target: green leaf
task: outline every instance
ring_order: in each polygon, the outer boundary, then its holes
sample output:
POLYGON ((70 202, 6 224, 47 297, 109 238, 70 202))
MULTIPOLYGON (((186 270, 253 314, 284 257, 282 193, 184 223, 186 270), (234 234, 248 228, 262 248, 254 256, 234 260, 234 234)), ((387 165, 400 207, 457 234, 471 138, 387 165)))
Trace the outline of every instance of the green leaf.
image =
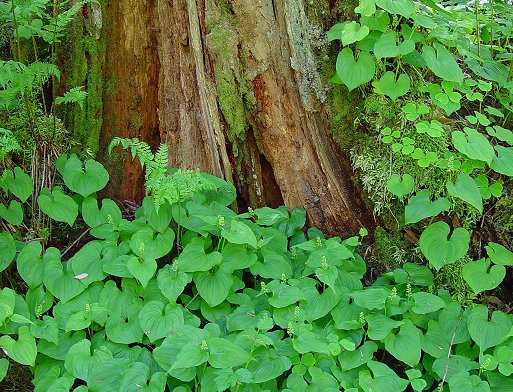
POLYGON ((135 362, 125 371, 122 377, 119 390, 126 392, 164 392, 166 387, 167 375, 163 372, 156 372, 152 374, 148 365, 142 362, 135 362), (150 379, 149 384, 148 379, 150 379))
POLYGON ((15 291, 9 288, 5 288, 0 290, 0 326, 4 324, 5 321, 11 317, 14 313, 16 299, 16 295, 15 291))
POLYGON ((97 240, 86 244, 67 262, 71 267, 76 277, 80 276, 80 279, 83 284, 88 285, 93 282, 103 280, 106 276, 103 270, 104 258, 109 256, 103 256, 103 244, 97 240))
POLYGON ((393 329, 400 327, 404 322, 393 320, 380 313, 375 313, 373 314, 369 314, 365 316, 368 326, 368 334, 369 338, 373 340, 380 341, 384 339, 393 329))
POLYGON ((397 197, 402 198, 408 194, 413 190, 414 186, 414 178, 408 174, 404 174, 402 177, 402 181, 399 174, 392 174, 391 178, 388 180, 386 185, 388 190, 397 197))
POLYGON ((0 203, 0 218, 2 218, 10 224, 16 226, 22 225, 23 217, 23 210, 21 204, 15 200, 11 200, 8 207, 0 203))
POLYGON ((268 302, 272 306, 276 308, 283 308, 290 305, 294 304, 299 301, 306 300, 305 294, 297 287, 284 284, 281 284, 274 289, 273 290, 273 296, 269 298, 268 302))
POLYGON ((98 207, 98 201, 92 196, 87 196, 82 203, 82 215, 85 222, 89 227, 93 228, 104 224, 122 221, 122 216, 121 211, 115 202, 110 199, 103 199, 101 202, 101 208, 98 207))
POLYGON ((463 266, 462 271, 462 276, 476 294, 485 291, 493 289, 499 286, 504 279, 506 274, 506 268, 502 265, 495 265, 490 268, 491 261, 488 259, 483 258, 476 261, 470 261, 463 266))
POLYGON ((176 326, 184 324, 184 318, 182 310, 178 305, 165 305, 161 301, 153 300, 144 305, 139 314, 139 320, 141 328, 151 341, 152 342, 165 337, 171 333, 176 326))
POLYGON ((360 26, 360 24, 355 21, 350 21, 352 22, 346 23, 340 33, 340 38, 344 47, 355 42, 360 41, 364 38, 369 34, 369 28, 366 26, 360 26))
POLYGON ((187 274, 181 271, 176 270, 174 265, 165 265, 159 272, 157 278, 158 286, 162 293, 172 304, 176 303, 177 298, 181 295, 186 285, 192 281, 192 278, 187 274))
POLYGON ((102 362, 103 360, 112 359, 112 353, 105 347, 95 350, 91 356, 91 343, 88 339, 83 339, 72 346, 67 353, 64 363, 64 366, 67 371, 75 377, 88 382, 90 369, 94 366, 102 362))
POLYGON ((373 0, 360 0, 358 6, 354 9, 355 13, 359 13, 363 16, 371 16, 376 12, 376 8, 375 1, 373 0))
POLYGON ((453 232, 449 239, 450 228, 445 222, 441 221, 430 225, 425 229, 421 235, 419 242, 420 247, 423 254, 436 269, 438 270, 447 264, 451 264, 462 258, 467 252, 469 247, 470 235, 468 231, 462 228, 456 228, 453 232))
POLYGON ((3 358, 1 358, 0 361, 0 382, 4 379, 7 374, 9 366, 9 362, 7 359, 3 358))
POLYGON ((501 146, 495 146, 495 150, 497 151, 498 156, 494 155, 492 160, 490 164, 490 168, 494 170, 495 172, 506 175, 506 176, 513 177, 513 148, 508 148, 501 146))
POLYGON ((506 266, 513 266, 513 253, 503 246, 492 242, 490 242, 485 248, 491 261, 496 264, 506 266))
POLYGON ((373 56, 367 52, 360 52, 359 58, 355 61, 353 55, 353 51, 349 48, 344 48, 338 55, 336 63, 336 70, 337 74, 341 80, 347 87, 351 91, 357 87, 370 81, 371 81, 375 73, 375 66, 373 56))
POLYGON ((209 350, 209 354, 208 363, 214 368, 220 368, 218 369, 235 367, 246 364, 250 357, 248 352, 238 345, 226 339, 214 337, 216 338, 208 338, 207 342, 209 350))
POLYGON ((233 244, 250 244, 253 248, 257 248, 257 240, 255 235, 248 225, 245 224, 245 223, 234 220, 230 223, 230 231, 222 230, 221 236, 233 244))
POLYGON ((85 162, 85 168, 77 156, 73 154, 67 159, 62 172, 64 182, 69 189, 85 197, 104 188, 109 180, 109 176, 107 171, 99 162, 90 159, 85 162))
POLYGON ((214 307, 218 305, 226 299, 233 283, 233 277, 231 273, 220 269, 216 271, 200 272, 195 273, 193 278, 200 295, 207 303, 210 307, 214 307))
POLYGON ((5 170, 2 177, 3 177, 2 188, 7 191, 9 191, 15 195, 21 202, 26 202, 33 192, 34 188, 33 181, 31 177, 27 174, 19 167, 15 167, 14 172, 10 170, 5 170))
POLYGON ((465 371, 457 374, 450 378, 449 381, 450 391, 467 392, 490 392, 490 387, 487 382, 482 380, 479 376, 475 375, 471 375, 465 371))
POLYGON ((146 259, 153 259, 155 260, 165 256, 170 252, 173 246, 175 235, 172 229, 168 228, 161 233, 159 232, 155 232, 151 227, 144 227, 133 234, 130 243, 130 247, 135 254, 146 259))
POLYGON ((41 258, 42 248, 41 243, 33 241, 27 244, 21 251, 17 259, 17 268, 18 272, 22 278, 28 285, 30 287, 35 287, 39 285, 43 282, 44 264, 42 256, 41 258))
POLYGON ((498 369, 500 373, 508 377, 513 373, 513 350, 505 345, 501 347, 496 350, 496 355, 498 363, 498 369))
POLYGON ((375 0, 376 5, 381 8, 385 10, 391 14, 396 14, 404 16, 405 18, 409 18, 415 10, 415 3, 411 0, 375 0))
POLYGON ((395 78, 395 74, 391 71, 386 71, 379 80, 377 84, 378 89, 394 101, 399 97, 406 94, 410 88, 410 79, 408 75, 404 74, 400 74, 396 82, 395 78))
POLYGON ((216 251, 206 254, 205 249, 206 240, 203 238, 193 238, 186 246, 178 258, 177 262, 178 270, 182 272, 190 272, 207 271, 217 265, 221 264, 222 260, 222 254, 216 251))
POLYGON ((464 132, 458 131, 452 131, 452 139, 454 147, 459 151, 467 156, 468 158, 486 162, 491 164, 493 160, 497 159, 493 148, 485 136, 473 129, 465 127, 464 132))
POLYGON ((34 366, 37 353, 37 349, 35 339, 30 332, 28 326, 21 326, 18 331, 18 340, 14 340, 11 336, 5 335, 0 337, 0 348, 2 348, 5 354, 9 356, 13 360, 23 365, 34 366))
POLYGON ((46 188, 42 189, 37 199, 37 202, 41 211, 57 222, 62 222, 69 223, 67 224, 72 227, 78 215, 78 204, 69 196, 65 195, 62 189, 56 186, 50 193, 50 190, 46 188))
POLYGON ((305 331, 298 335, 297 338, 293 338, 293 346, 296 351, 301 354, 310 353, 308 352, 317 353, 322 353, 330 355, 330 348, 325 339, 322 339, 320 335, 310 331, 305 331))
POLYGON ((155 274, 157 270, 157 262, 153 259, 134 258, 130 258, 127 262, 127 269, 141 284, 145 288, 150 280, 155 274))
POLYGON ((0 233, 0 272, 6 269, 11 263, 14 259, 16 255, 16 245, 14 239, 10 233, 4 231, 0 233))
POLYGON ((426 314, 435 312, 445 307, 445 303, 443 299, 433 294, 428 293, 424 292, 416 292, 412 296, 415 302, 411 309, 418 314, 426 314))
POLYGON ((397 57, 401 55, 405 55, 414 51, 415 49, 415 43, 410 40, 406 40, 401 43, 397 46, 397 37, 395 32, 388 32, 381 35, 379 39, 375 43, 373 49, 375 55, 377 59, 386 58, 390 58, 397 57))
POLYGON ((493 312, 490 322, 488 319, 488 308, 483 305, 475 305, 470 311, 468 319, 468 329, 471 337, 480 348, 481 352, 485 352, 488 348, 496 346, 500 344, 506 340, 510 332, 512 325, 512 321, 508 315, 502 312, 498 311, 493 312))
POLYGON ((416 328, 410 320, 405 319, 397 335, 391 334, 386 337, 384 341, 386 350, 397 359, 414 368, 419 363, 421 354, 421 344, 420 340, 421 334, 420 330, 416 328))
POLYGON ((373 357, 378 348, 377 344, 372 341, 366 341, 364 344, 353 351, 343 351, 338 357, 340 365, 341 370, 346 371, 359 367, 368 363, 373 357))
POLYGON ((170 370, 190 368, 198 366, 204 363, 208 360, 209 354, 208 347, 204 348, 197 344, 193 344, 189 343, 182 347, 177 356, 175 361, 170 370))
POLYGON ((143 341, 144 332, 140 326, 139 319, 139 313, 142 307, 140 304, 131 304, 128 308, 120 309, 115 309, 114 313, 110 315, 105 324, 105 329, 108 339, 115 343, 126 344, 139 343, 143 341))
POLYGON ((468 174, 460 173, 457 178, 456 185, 452 181, 448 181, 446 185, 449 195, 459 198, 474 206, 481 214, 483 211, 482 197, 479 188, 475 182, 468 174))
POLYGON ((87 288, 78 278, 76 278, 69 264, 62 264, 60 253, 56 248, 49 248, 46 253, 43 259, 44 267, 43 282, 45 286, 55 297, 59 298, 62 302, 66 302, 79 294, 87 288))
POLYGON ((443 197, 431 202, 429 190, 425 189, 416 194, 415 196, 411 197, 408 204, 405 208, 405 224, 416 223, 423 219, 437 215, 444 211, 449 211, 451 204, 447 199, 443 197))
POLYGON ((142 206, 143 207, 144 215, 148 223, 151 227, 157 231, 162 232, 169 226, 172 218, 172 209, 170 204, 166 203, 160 206, 157 212, 156 208, 152 198, 148 196, 144 198, 142 206))
POLYGON ((374 288, 366 288, 365 290, 353 291, 350 295, 354 300, 355 303, 359 306, 370 310, 375 309, 384 309, 385 305, 385 302, 389 295, 389 291, 383 288, 374 288))
POLYGON ((434 43, 433 47, 429 46, 424 46, 422 52, 422 57, 425 61, 427 65, 433 72, 437 76, 444 80, 451 81, 458 83, 463 83, 463 73, 452 53, 447 50, 442 44, 434 43))

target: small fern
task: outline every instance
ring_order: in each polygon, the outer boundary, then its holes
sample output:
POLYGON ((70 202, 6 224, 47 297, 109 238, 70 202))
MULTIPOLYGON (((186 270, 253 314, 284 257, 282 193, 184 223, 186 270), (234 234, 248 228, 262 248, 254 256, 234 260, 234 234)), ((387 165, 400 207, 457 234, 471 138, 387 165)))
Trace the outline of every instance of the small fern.
POLYGON ((155 154, 151 150, 150 146, 144 142, 140 141, 136 138, 121 138, 115 137, 108 147, 109 155, 113 148, 119 145, 126 150, 130 150, 133 159, 138 157, 142 167, 145 168, 145 178, 146 194, 152 196, 157 212, 161 205, 167 202, 171 205, 182 202, 192 197, 194 193, 213 189, 214 185, 197 171, 179 169, 171 174, 168 171, 168 146, 162 143, 155 154))
POLYGON ((14 152, 21 151, 21 148, 18 142, 13 133, 9 130, 0 127, 0 161, 4 159, 7 154, 14 152))
POLYGON ((68 91, 62 96, 56 97, 55 102, 57 104, 77 103, 82 110, 84 109, 84 103, 87 96, 87 92, 83 90, 84 86, 81 86, 72 88, 68 91))

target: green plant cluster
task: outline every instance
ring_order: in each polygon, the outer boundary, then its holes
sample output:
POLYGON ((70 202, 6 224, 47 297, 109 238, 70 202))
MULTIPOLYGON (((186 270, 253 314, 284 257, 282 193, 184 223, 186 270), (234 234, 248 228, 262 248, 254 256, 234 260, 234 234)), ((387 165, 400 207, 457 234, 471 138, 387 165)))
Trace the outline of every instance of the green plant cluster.
MULTIPOLYGON (((404 206, 404 219, 398 226, 414 225, 423 229, 419 241, 421 253, 437 271, 462 259, 469 251, 472 230, 485 211, 486 202, 502 197, 504 187, 513 175, 513 137, 511 116, 513 112, 512 49, 511 42, 513 6, 501 1, 468 3, 464 8, 447 1, 443 7, 431 1, 397 0, 361 0, 355 10, 360 19, 335 24, 327 34, 330 41, 340 41, 342 45, 336 64, 336 74, 331 81, 345 86, 350 90, 360 87, 367 98, 366 110, 372 113, 369 122, 375 124, 374 145, 355 153, 364 157, 353 158, 356 167, 364 171, 364 187, 374 189, 372 195, 378 212, 382 213, 393 203, 393 199, 404 206), (443 221, 434 222, 434 217, 457 215, 463 227, 451 226, 443 221), (376 152, 366 155, 373 147, 377 147, 376 152)), ((506 275, 506 266, 511 266, 511 252, 501 244, 489 243, 486 249, 487 257, 465 264, 462 270, 463 277, 475 294, 498 287, 506 275), (501 259, 494 257, 500 248, 501 259)), ((472 254, 484 253, 480 249, 472 254)))
MULTIPOLYGON (((326 239, 315 227, 303 232, 306 217, 304 209, 261 208, 238 215, 227 207, 236 197, 234 186, 207 174, 197 173, 212 185, 190 193, 188 198, 171 203, 166 198, 158 209, 152 196, 147 196, 131 221, 124 219, 118 205, 110 199, 97 200, 97 194, 109 181, 104 166, 93 160, 83 162, 73 155, 60 157, 56 163, 66 188, 43 189, 37 198, 42 211, 55 221, 73 226, 81 216, 93 237, 67 259, 62 256, 67 253, 38 241, 23 242, 5 230, 0 235, 2 270, 14 267, 28 288, 24 293, 5 287, 0 291, 0 346, 11 360, 31 367, 35 391, 247 391, 426 391, 512 391, 513 383, 513 316, 496 310, 491 317, 483 304, 465 310, 443 290, 433 293, 433 274, 427 267, 409 263, 392 272, 384 273, 371 287, 363 287, 362 280, 367 266, 357 252, 361 237, 326 239)), ((2 188, 23 203, 34 189, 29 177, 18 168, 2 174, 2 188)), ((8 372, 9 360, 0 358, 0 378, 8 372)), ((496 258, 504 257, 502 248, 490 248, 496 258)))

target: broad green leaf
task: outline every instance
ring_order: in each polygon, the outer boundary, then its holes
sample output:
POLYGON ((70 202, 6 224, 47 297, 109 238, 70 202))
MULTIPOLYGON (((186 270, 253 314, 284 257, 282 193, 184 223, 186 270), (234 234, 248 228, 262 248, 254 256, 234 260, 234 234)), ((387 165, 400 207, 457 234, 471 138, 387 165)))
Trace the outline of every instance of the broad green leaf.
POLYGON ((44 266, 43 257, 41 257, 42 247, 39 242, 34 241, 27 244, 21 251, 17 259, 17 269, 19 274, 28 285, 30 287, 35 287, 39 285, 43 282, 44 266))
POLYGON ((430 225, 425 229, 421 235, 419 242, 420 247, 423 254, 434 267, 438 270, 447 264, 451 264, 462 258, 468 251, 470 239, 470 235, 468 231, 460 227, 455 229, 449 238, 450 228, 445 222, 441 221, 430 225))
POLYGON ((98 206, 98 201, 92 196, 87 196, 82 203, 82 215, 85 222, 91 228, 99 226, 103 224, 117 222, 121 221, 122 217, 121 211, 115 202, 110 199, 102 199, 100 209, 98 206))
POLYGON ((376 12, 376 8, 375 1, 373 0, 359 0, 359 5, 355 8, 355 12, 362 15, 363 16, 371 16, 376 12))
POLYGON ((373 358, 375 352, 377 351, 378 347, 376 343, 372 341, 366 341, 364 344, 353 351, 343 351, 338 357, 340 365, 341 370, 346 371, 353 369, 366 364, 373 358))
POLYGON ((37 349, 35 339, 30 332, 28 326, 21 326, 18 331, 18 339, 16 340, 8 335, 0 336, 0 348, 2 348, 5 354, 9 356, 13 360, 23 365, 34 366, 37 353, 37 349))
POLYGON ((13 171, 9 170, 5 170, 2 176, 4 180, 1 184, 3 189, 10 192, 16 196, 21 202, 26 202, 33 192, 34 188, 33 181, 31 177, 27 174, 19 167, 15 167, 13 171))
POLYGON ((490 322, 488 319, 488 308, 483 305, 477 305, 471 309, 468 319, 468 328, 470 335, 474 341, 480 348, 482 353, 489 348, 500 344, 506 340, 510 332, 512 325, 512 319, 506 314, 499 311, 493 311, 490 322))
POLYGON ((422 56, 428 66, 433 72, 437 76, 444 80, 451 81, 458 83, 463 83, 463 73, 452 53, 447 50, 442 44, 434 43, 433 47, 429 46, 424 46, 422 52, 422 56))
POLYGON ((415 3, 411 0, 375 0, 376 5, 392 14, 396 14, 404 16, 405 18, 409 18, 415 10, 415 3))
POLYGON ((167 375, 163 372, 156 372, 152 374, 148 365, 142 362, 136 362, 129 367, 123 374, 120 384, 120 391, 129 392, 164 392, 166 387, 167 375))
POLYGON ((501 146, 495 146, 495 150, 497 151, 498 156, 493 155, 493 159, 490 163, 490 168, 498 173, 503 174, 510 177, 513 177, 513 148, 508 148, 501 146))
POLYGON ((159 272, 157 278, 158 286, 164 296, 168 299, 171 304, 176 303, 177 298, 181 295, 186 285, 192 281, 192 277, 182 271, 178 271, 174 264, 164 266, 159 272))
POLYGON ((144 227, 134 233, 131 239, 130 244, 132 251, 137 255, 146 259, 158 259, 167 255, 172 249, 175 237, 174 231, 170 228, 168 228, 161 233, 159 232, 155 232, 151 227, 144 227))
POLYGON ((81 282, 86 285, 88 285, 93 282, 103 280, 106 276, 103 269, 104 260, 109 258, 109 255, 103 254, 103 244, 98 241, 93 241, 84 245, 68 262, 72 269, 76 277, 80 277, 81 282))
POLYGON ((154 229, 158 231, 163 232, 170 224, 172 217, 172 212, 171 205, 168 203, 161 205, 158 210, 158 212, 156 208, 152 198, 148 196, 144 198, 142 207, 144 211, 144 215, 149 225, 154 229))
POLYGON ((360 52, 358 60, 354 61, 353 52, 350 48, 344 48, 338 55, 336 63, 336 71, 338 76, 347 87, 351 91, 357 87, 370 81, 371 81, 375 73, 375 66, 373 56, 367 52, 360 52))
POLYGON ((11 317, 14 313, 16 299, 16 295, 15 291, 9 288, 5 288, 0 290, 0 326, 4 324, 5 321, 11 317))
POLYGON ((233 283, 233 277, 230 273, 220 269, 216 271, 200 272, 195 273, 193 278, 199 293, 201 296, 207 303, 210 307, 214 307, 218 305, 226 299, 233 283))
POLYGON ((410 320, 405 319, 397 335, 391 334, 386 337, 384 341, 386 350, 397 359, 414 368, 419 363, 421 354, 421 340, 420 342, 421 333, 410 320))
POLYGON ((153 259, 134 258, 130 258, 127 262, 127 269, 141 284, 145 288, 150 280, 155 274, 157 270, 157 262, 153 259))
POLYGON ((23 210, 21 204, 15 200, 11 200, 8 207, 0 203, 0 217, 12 225, 17 226, 21 225, 23 218, 23 210))
POLYGON ((399 97, 406 94, 410 88, 410 79, 408 75, 404 74, 400 74, 397 80, 395 79, 395 75, 392 71, 387 71, 379 80, 377 83, 378 91, 380 91, 391 98, 394 102, 399 97))
POLYGON ((0 272, 6 269, 12 262, 16 255, 16 245, 14 239, 10 233, 4 231, 0 233, 0 272))
POLYGON ((67 160, 64 166, 62 174, 64 182, 69 189, 85 197, 104 188, 109 179, 108 171, 98 162, 94 160, 87 160, 84 167, 78 156, 72 154, 67 160))
POLYGON ((214 337, 215 338, 208 338, 207 341, 209 352, 208 362, 212 367, 221 369, 224 368, 228 368, 240 366, 246 364, 250 358, 250 356, 248 352, 238 345, 226 339, 214 337))
POLYGON ((288 357, 279 355, 273 350, 269 350, 273 353, 272 357, 269 352, 266 352, 257 358, 256 361, 249 361, 248 369, 253 375, 254 383, 263 383, 267 381, 276 379, 290 368, 293 365, 288 357))
POLYGON ((0 361, 0 382, 4 379, 7 374, 9 366, 9 361, 5 358, 1 358, 0 361))
POLYGON ((69 349, 64 362, 64 366, 68 372, 77 378, 88 382, 90 369, 104 360, 112 359, 112 354, 105 346, 99 349, 93 350, 93 354, 91 354, 91 342, 87 338, 76 343, 69 349))
POLYGON ((494 265, 490 267, 490 259, 483 258, 476 261, 470 261, 463 266, 462 271, 462 276, 476 294, 484 291, 491 290, 499 286, 506 276, 506 268, 502 265, 494 265))
POLYGON ((184 318, 182 310, 178 305, 165 305, 160 301, 153 300, 144 305, 139 314, 139 322, 141 327, 150 340, 152 342, 165 337, 177 326, 184 324, 184 318))
POLYGON ((449 380, 450 391, 467 392, 490 392, 490 387, 487 382, 482 380, 479 376, 475 375, 471 375, 465 371, 454 375, 449 380))
POLYGON ((371 310, 374 309, 384 309, 386 300, 390 293, 388 289, 382 288, 371 288, 373 287, 358 291, 351 292, 350 295, 358 306, 371 310))
POLYGON ((381 35, 379 39, 375 43, 373 49, 375 55, 377 59, 386 58, 390 58, 397 57, 401 55, 405 55, 414 51, 415 49, 415 43, 410 40, 406 40, 401 43, 397 46, 397 36, 395 32, 388 32, 381 35))
POLYGON ((276 308, 282 308, 294 304, 299 301, 306 300, 305 294, 297 287, 284 284, 281 284, 273 290, 273 296, 268 299, 270 305, 276 308))
POLYGON ((445 332, 435 320, 429 320, 428 325, 427 332, 422 336, 421 341, 422 350, 434 358, 440 358, 447 357, 450 351, 452 335, 445 334, 445 332))
POLYGON ((248 225, 244 223, 239 221, 233 220, 230 225, 230 230, 222 230, 221 236, 233 244, 250 244, 253 248, 257 248, 257 239, 255 235, 248 225))
POLYGON ((71 268, 71 265, 62 263, 60 253, 56 248, 49 248, 46 253, 43 260, 44 266, 43 282, 45 287, 56 297, 60 299, 62 302, 66 302, 80 294, 87 287, 75 275, 71 268))
POLYGON ((496 264, 506 266, 513 266, 513 252, 509 251, 508 249, 501 245, 496 243, 490 242, 485 248, 491 261, 496 264))
POLYGON ((496 358, 498 362, 498 369, 500 373, 504 375, 510 377, 513 372, 513 350, 506 346, 502 346, 495 351, 496 358))
POLYGON ((370 339, 378 341, 383 340, 392 330, 401 326, 404 322, 390 319, 381 313, 375 313, 373 314, 369 314, 365 316, 368 326, 368 335, 370 339))
POLYGON ((30 331, 35 338, 43 339, 54 344, 58 344, 58 336, 59 332, 58 323, 56 319, 50 316, 44 315, 42 319, 38 319, 34 321, 34 323, 30 325, 30 331))
POLYGON ((217 265, 221 264, 222 260, 222 254, 216 251, 205 254, 205 248, 206 240, 203 238, 193 238, 186 246, 178 258, 177 263, 178 270, 182 272, 190 272, 207 271, 217 265))
POLYGON ((415 194, 417 195, 411 197, 408 204, 405 208, 405 224, 416 223, 423 219, 437 215, 444 211, 449 211, 451 204, 447 199, 443 197, 431 202, 429 190, 425 189, 415 194))
POLYGON ((446 185, 449 195, 459 198, 474 206, 481 214, 483 211, 482 197, 478 187, 475 182, 468 174, 461 173, 458 175, 455 185, 452 181, 448 181, 446 185))
POLYGON ((78 215, 78 204, 69 196, 65 195, 62 189, 56 186, 50 193, 50 190, 46 188, 42 189, 37 199, 37 202, 41 211, 57 222, 64 222, 69 224, 72 227, 78 215))
POLYGON ((445 307, 445 302, 439 297, 433 294, 428 293, 424 292, 417 292, 412 295, 415 304, 411 307, 413 311, 418 314, 426 314, 436 312, 436 311, 445 307))
POLYGON ((230 266, 230 268, 234 270, 241 269, 245 269, 251 266, 257 262, 258 258, 256 254, 249 251, 244 245, 227 243, 223 248, 221 252, 222 256, 222 262, 230 266))
POLYGON ((413 190, 414 186, 414 178, 408 174, 404 174, 402 177, 402 181, 399 174, 392 174, 391 178, 388 180, 386 185, 388 190, 397 197, 402 198, 408 194, 413 190))
POLYGON ((142 307, 142 304, 133 304, 125 309, 114 309, 117 311, 110 315, 105 324, 105 329, 108 339, 115 343, 126 344, 138 343, 142 342, 144 332, 140 326, 139 319, 139 313, 142 307))
POLYGON ((325 339, 322 339, 320 335, 310 331, 305 331, 300 334, 295 338, 293 338, 293 346, 296 351, 301 354, 310 353, 308 352, 317 353, 323 353, 329 355, 330 349, 325 339))
POLYGON ((490 164, 497 159, 493 148, 485 136, 474 129, 465 127, 464 132, 458 131, 452 131, 452 139, 454 147, 459 151, 467 156, 468 158, 486 162, 490 164))

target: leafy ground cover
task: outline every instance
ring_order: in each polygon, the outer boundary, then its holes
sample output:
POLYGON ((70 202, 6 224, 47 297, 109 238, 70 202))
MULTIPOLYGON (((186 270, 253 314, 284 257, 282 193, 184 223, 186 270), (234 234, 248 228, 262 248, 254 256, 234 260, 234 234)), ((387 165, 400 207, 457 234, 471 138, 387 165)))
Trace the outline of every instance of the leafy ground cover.
MULTIPOLYGON (((162 148, 155 154, 137 140, 115 140, 135 153, 144 150, 148 179, 154 186, 131 221, 123 218, 119 207, 110 199, 98 200, 97 195, 109 178, 103 166, 93 160, 82 161, 75 156, 61 156, 55 165, 63 178, 63 187, 42 190, 37 198, 41 211, 54 221, 71 226, 83 220, 93 237, 71 256, 40 241, 24 242, 6 230, 0 234, 2 269, 16 270, 26 284, 20 291, 5 287, 0 292, 0 346, 11 361, 31 368, 35 391, 133 391, 137 390, 158 391, 395 391, 399 390, 510 391, 513 387, 513 316, 499 311, 490 314, 484 304, 464 309, 446 290, 434 288, 434 275, 428 267, 411 263, 381 276, 368 288, 361 284, 367 267, 358 253, 362 238, 325 238, 315 227, 304 231, 305 211, 261 208, 238 215, 228 207, 236 197, 233 185, 203 173, 160 170, 167 167, 167 157, 162 148), (155 202, 159 183, 175 184, 176 192, 155 202)), ((33 189, 32 181, 19 169, 2 175, 2 190, 21 205, 33 189)), ((9 359, 0 359, 1 377, 9 371, 9 359)))

